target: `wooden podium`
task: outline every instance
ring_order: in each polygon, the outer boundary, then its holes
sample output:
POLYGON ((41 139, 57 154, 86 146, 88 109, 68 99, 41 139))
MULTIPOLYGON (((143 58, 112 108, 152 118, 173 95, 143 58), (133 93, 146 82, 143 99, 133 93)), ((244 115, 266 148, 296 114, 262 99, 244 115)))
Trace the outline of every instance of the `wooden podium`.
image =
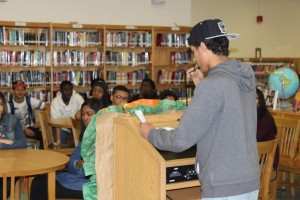
MULTIPOLYGON (((198 180, 194 180, 175 183, 166 184, 166 168, 172 166, 190 165, 195 163, 195 157, 186 158, 171 160, 165 160, 157 150, 147 141, 140 135, 138 127, 140 123, 136 116, 127 116, 123 115, 119 116, 113 117, 113 134, 104 134, 108 137, 113 137, 112 153, 113 163, 111 163, 111 174, 100 173, 104 175, 97 178, 97 186, 101 188, 107 181, 112 182, 111 187, 100 193, 98 189, 98 199, 109 200, 111 199, 116 200, 166 200, 166 191, 182 188, 194 187, 200 185, 198 180)), ((146 121, 153 123, 157 127, 170 127, 174 128, 178 126, 179 120, 183 112, 184 111, 171 111, 170 113, 155 115, 145 115, 146 121)), ((97 120, 97 136, 102 132, 97 120)), ((96 152, 96 157, 101 156, 101 152, 96 152)), ((99 169, 96 164, 96 170, 100 170, 99 169)), ((110 166, 104 166, 104 168, 109 168, 110 166)), ((101 140, 106 140, 105 138, 101 138, 101 140)))

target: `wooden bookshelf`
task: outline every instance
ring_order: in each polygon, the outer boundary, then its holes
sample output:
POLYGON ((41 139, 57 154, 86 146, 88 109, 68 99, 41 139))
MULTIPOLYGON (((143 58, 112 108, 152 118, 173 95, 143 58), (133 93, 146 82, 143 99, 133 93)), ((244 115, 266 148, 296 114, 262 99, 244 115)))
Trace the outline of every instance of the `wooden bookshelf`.
POLYGON ((104 29, 104 25, 95 25, 87 24, 69 23, 65 24, 61 23, 51 23, 51 47, 52 57, 51 80, 51 91, 56 91, 60 88, 58 86, 62 80, 70 80, 74 85, 76 90, 83 93, 90 90, 90 85, 92 80, 99 77, 103 78, 104 70, 104 43, 103 39, 104 29))
POLYGON ((105 72, 104 76, 107 83, 113 85, 120 84, 124 85, 129 88, 132 88, 132 86, 139 85, 145 77, 152 77, 152 32, 152 26, 136 26, 130 25, 126 26, 116 25, 105 25, 104 37, 105 43, 104 49, 105 51, 105 72))
MULTIPOLYGON (((193 66, 193 62, 192 53, 187 42, 191 28, 192 27, 185 27, 177 26, 175 27, 154 27, 153 34, 154 41, 153 42, 153 59, 154 71, 152 79, 157 83, 157 87, 159 91, 172 88, 176 94, 177 93, 179 97, 184 98, 186 94, 186 89, 190 90, 194 87, 191 80, 186 80, 186 70, 193 66), (188 83, 185 86, 185 80, 188 83)), ((192 93, 188 91, 189 97, 191 97, 192 93)))
POLYGON ((293 69, 298 75, 300 71, 299 60, 300 59, 294 58, 237 58, 240 60, 247 63, 251 66, 255 73, 257 86, 265 87, 268 83, 268 79, 270 74, 271 73, 275 70, 280 68, 285 67, 293 69))
MULTIPOLYGON (((186 92, 190 98, 193 94, 194 85, 191 80, 185 80, 187 69, 193 66, 193 56, 187 43, 191 27, 179 26, 174 27, 156 26, 112 25, 80 24, 75 22, 67 23, 50 23, 0 21, 0 88, 7 93, 11 93, 11 82, 20 78, 27 83, 29 92, 34 96, 49 102, 53 99, 61 81, 66 79, 71 81, 79 92, 86 93, 90 90, 91 79, 100 77, 106 80, 110 89, 119 84, 125 85, 134 93, 138 92, 139 86, 143 78, 148 77, 155 81, 158 91, 173 89, 181 98, 185 98, 186 92)), ((254 66, 260 63, 264 66, 271 63, 293 66, 298 74, 300 71, 300 58, 240 58, 244 61, 251 62, 254 66)), ((263 67, 262 71, 256 72, 257 80, 265 83, 272 67, 263 67)))
POLYGON ((29 93, 33 96, 48 101, 49 99, 49 88, 47 85, 46 75, 51 68, 51 62, 50 33, 51 23, 19 22, 12 22, 0 21, 0 83, 1 91, 5 92, 8 95, 11 91, 11 85, 13 81, 21 79, 27 84, 29 93))

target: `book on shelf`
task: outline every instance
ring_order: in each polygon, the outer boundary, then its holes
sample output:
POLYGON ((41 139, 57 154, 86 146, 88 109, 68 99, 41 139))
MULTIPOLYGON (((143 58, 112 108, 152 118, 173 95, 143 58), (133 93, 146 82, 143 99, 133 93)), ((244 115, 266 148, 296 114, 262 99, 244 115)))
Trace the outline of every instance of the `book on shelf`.
POLYGON ((300 110, 300 87, 299 87, 296 94, 295 93, 295 98, 293 104, 293 111, 295 112, 299 112, 300 110))
POLYGON ((5 43, 5 27, 4 26, 0 26, 0 45, 4 45, 5 43))

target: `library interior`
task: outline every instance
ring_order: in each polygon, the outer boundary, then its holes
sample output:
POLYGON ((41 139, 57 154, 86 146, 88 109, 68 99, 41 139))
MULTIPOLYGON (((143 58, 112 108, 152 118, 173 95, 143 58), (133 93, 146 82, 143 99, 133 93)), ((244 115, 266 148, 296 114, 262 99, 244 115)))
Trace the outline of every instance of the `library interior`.
POLYGON ((0 199, 42 200, 47 199, 149 200, 191 200, 252 195, 248 199, 292 200, 300 198, 300 84, 300 27, 296 25, 300 15, 298 11, 300 1, 262 0, 253 1, 179 0, 137 0, 43 1, 0 0, 0 199))

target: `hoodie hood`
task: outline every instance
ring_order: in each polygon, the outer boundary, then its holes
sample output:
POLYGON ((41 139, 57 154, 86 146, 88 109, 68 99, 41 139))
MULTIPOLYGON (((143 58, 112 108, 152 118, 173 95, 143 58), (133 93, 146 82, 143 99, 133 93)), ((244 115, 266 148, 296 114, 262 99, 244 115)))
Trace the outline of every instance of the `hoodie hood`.
POLYGON ((245 63, 239 61, 235 59, 229 59, 225 61, 220 65, 215 66, 214 68, 210 70, 209 74, 212 74, 220 71, 225 72, 225 73, 230 75, 236 82, 242 90, 247 91, 251 91, 255 89, 256 87, 255 76, 251 66, 245 63))

